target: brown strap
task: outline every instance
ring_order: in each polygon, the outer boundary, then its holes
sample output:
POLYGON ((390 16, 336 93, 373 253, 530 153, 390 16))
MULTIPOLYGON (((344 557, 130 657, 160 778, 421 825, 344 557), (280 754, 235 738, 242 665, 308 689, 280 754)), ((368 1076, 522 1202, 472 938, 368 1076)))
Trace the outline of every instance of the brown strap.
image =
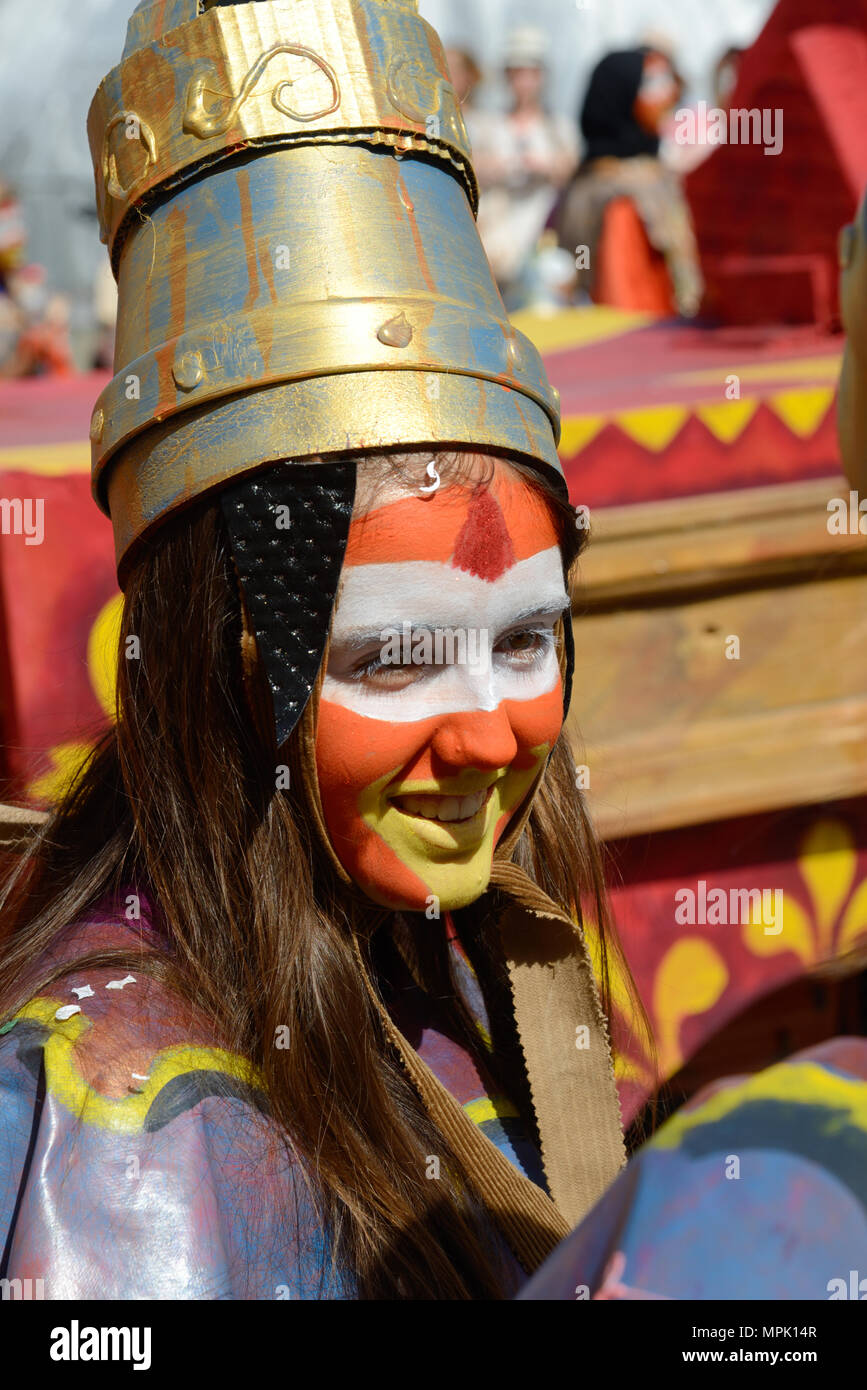
POLYGON ((357 939, 353 937, 353 944, 365 984, 388 1037, 397 1051, 430 1116, 458 1156, 473 1186, 526 1271, 531 1274, 570 1231, 571 1226, 543 1190, 521 1173, 468 1116, 461 1105, 420 1057, 394 1023, 369 978, 357 939))
POLYGON ((494 861, 492 881, 513 899, 500 916, 499 927, 511 983, 516 1021, 542 1145, 542 1156, 551 1197, 571 1227, 579 1223, 614 1179, 626 1160, 619 1101, 613 1071, 608 1030, 583 934, 560 908, 513 862, 494 861))

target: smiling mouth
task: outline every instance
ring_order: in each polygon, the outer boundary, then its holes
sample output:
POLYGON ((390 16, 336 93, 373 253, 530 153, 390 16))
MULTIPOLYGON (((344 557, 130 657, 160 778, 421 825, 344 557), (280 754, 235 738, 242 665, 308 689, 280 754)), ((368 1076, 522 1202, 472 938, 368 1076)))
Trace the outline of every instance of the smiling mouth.
POLYGON ((486 806, 492 794, 493 785, 481 791, 464 797, 417 793, 392 797, 392 804, 402 813, 412 817, 446 823, 462 823, 474 819, 486 806))

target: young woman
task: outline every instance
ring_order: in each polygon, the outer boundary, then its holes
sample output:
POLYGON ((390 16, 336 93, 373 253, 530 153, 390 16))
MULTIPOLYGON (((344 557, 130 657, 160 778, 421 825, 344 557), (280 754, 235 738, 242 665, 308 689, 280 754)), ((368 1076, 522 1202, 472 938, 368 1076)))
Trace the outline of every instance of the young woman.
POLYGON ((135 11, 122 65, 102 84, 89 117, 101 214, 120 285, 116 375, 93 413, 95 495, 112 516, 124 597, 116 724, 5 883, 0 971, 0 1277, 41 1279, 48 1298, 461 1298, 510 1296, 611 1183, 625 1157, 605 1018, 607 955, 616 948, 605 906, 600 860, 562 730, 572 677, 569 581, 581 540, 556 461, 557 402, 531 345, 508 325, 472 222, 474 183, 440 44, 407 5, 332 0, 332 29, 322 24, 322 5, 299 0, 290 36, 281 5, 220 7, 180 0, 135 11), (587 948, 592 927, 601 995, 587 948))

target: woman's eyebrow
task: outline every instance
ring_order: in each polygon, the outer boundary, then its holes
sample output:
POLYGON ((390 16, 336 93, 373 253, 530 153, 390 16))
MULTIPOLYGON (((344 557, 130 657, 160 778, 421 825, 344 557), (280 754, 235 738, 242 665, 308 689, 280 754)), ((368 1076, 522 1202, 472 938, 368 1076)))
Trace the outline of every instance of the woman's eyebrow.
POLYGON ((547 598, 541 604, 537 603, 522 610, 507 619, 506 624, 512 624, 559 616, 572 605, 568 594, 564 591, 561 596, 547 598))
MULTIPOLYGON (((416 620, 401 618, 374 627, 354 628, 335 634, 335 642, 342 646, 363 646, 380 643, 396 632, 400 633, 405 627, 414 632, 436 630, 461 630, 463 625, 450 620, 437 622, 427 618, 416 620)), ((528 606, 497 621, 497 627, 501 628, 535 620, 559 617, 570 605, 570 600, 564 589, 562 595, 546 597, 543 601, 528 606)), ((484 628, 487 624, 481 623, 479 627, 484 628)))

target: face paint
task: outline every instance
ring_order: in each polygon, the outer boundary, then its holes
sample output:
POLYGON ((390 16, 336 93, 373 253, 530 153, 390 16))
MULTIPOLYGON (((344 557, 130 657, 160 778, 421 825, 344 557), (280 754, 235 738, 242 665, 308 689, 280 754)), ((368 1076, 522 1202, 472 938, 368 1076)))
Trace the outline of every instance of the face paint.
POLYGON ((316 745, 317 770, 324 815, 333 847, 345 869, 373 900, 395 909, 457 908, 477 899, 488 885, 494 848, 535 780, 563 724, 562 691, 554 625, 568 605, 556 528, 543 498, 520 478, 500 466, 491 485, 447 485, 428 497, 404 496, 353 518, 331 633, 329 663, 320 698, 316 745))

